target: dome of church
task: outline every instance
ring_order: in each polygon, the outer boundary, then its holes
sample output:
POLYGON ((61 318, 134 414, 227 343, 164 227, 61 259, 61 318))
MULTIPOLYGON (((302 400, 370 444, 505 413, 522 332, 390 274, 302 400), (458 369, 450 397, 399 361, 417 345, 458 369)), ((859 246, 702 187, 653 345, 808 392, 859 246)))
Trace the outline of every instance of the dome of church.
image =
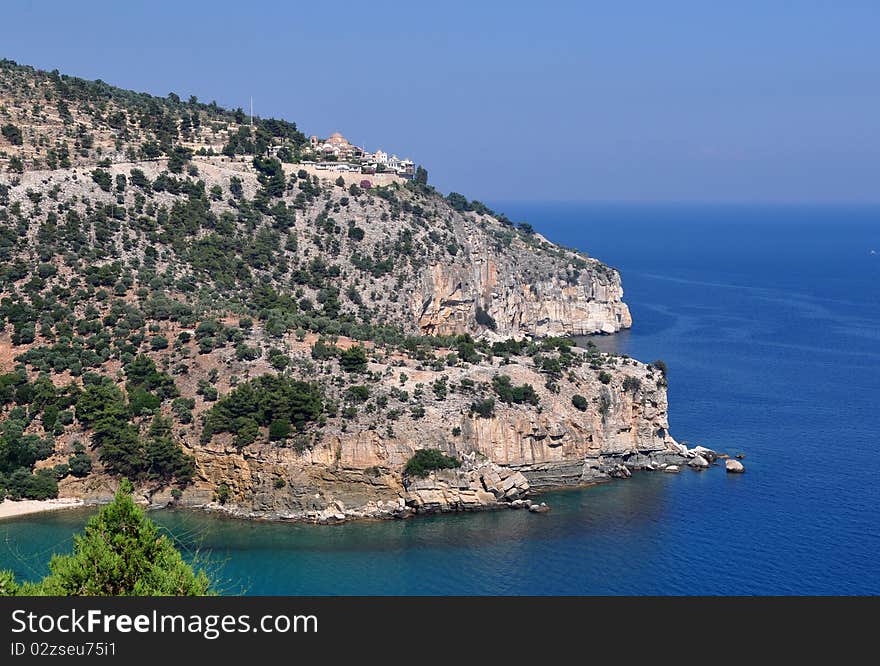
POLYGON ((348 140, 342 135, 338 132, 333 132, 327 140, 327 142, 336 145, 349 145, 348 140))

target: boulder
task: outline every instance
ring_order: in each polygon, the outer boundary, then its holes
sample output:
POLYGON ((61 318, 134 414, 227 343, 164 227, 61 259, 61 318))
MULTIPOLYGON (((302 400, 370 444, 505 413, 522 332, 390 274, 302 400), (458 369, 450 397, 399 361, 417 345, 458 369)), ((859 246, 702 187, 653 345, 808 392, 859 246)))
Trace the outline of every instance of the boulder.
POLYGON ((610 477, 614 478, 623 479, 630 478, 632 475, 631 471, 624 465, 618 464, 613 467, 608 473, 610 477))
POLYGON ((718 455, 715 451, 702 446, 696 446, 692 450, 696 457, 698 456, 703 458, 709 463, 713 462, 717 459, 718 455))
POLYGON ((743 464, 737 460, 733 459, 728 459, 725 464, 726 469, 727 473, 735 473, 739 474, 744 473, 745 469, 743 464))
POLYGON ((529 506, 529 512, 534 513, 545 513, 550 511, 550 507, 543 502, 539 504, 533 504, 529 506))
POLYGON ((665 467, 663 471, 667 473, 679 473, 680 469, 678 465, 670 464, 665 467))
POLYGON ((694 469, 701 470, 705 469, 709 467, 709 463, 702 455, 696 454, 692 459, 687 462, 688 466, 694 469))

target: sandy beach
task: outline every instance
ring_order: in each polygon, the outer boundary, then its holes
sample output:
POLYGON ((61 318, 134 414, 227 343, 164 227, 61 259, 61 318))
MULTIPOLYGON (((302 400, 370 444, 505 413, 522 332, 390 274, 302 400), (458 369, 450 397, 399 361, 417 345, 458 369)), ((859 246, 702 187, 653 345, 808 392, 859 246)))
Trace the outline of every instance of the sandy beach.
POLYGON ((83 501, 79 499, 67 498, 62 499, 38 500, 25 500, 13 501, 8 499, 0 502, 0 520, 32 514, 63 509, 79 507, 84 505, 83 501))

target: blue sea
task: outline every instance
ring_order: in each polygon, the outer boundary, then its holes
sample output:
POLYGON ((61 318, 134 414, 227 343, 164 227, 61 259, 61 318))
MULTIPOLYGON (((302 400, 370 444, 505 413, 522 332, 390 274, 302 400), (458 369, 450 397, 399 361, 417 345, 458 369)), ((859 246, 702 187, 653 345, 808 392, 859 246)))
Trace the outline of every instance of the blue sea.
MULTIPOLYGON (((513 511, 327 527, 243 522, 183 512, 160 512, 153 514, 187 553, 217 578, 226 594, 379 594, 880 594, 880 207, 495 203, 512 219, 526 220, 550 239, 585 251, 620 269, 634 324, 632 331, 596 339, 602 347, 649 361, 662 358, 669 366, 670 431, 677 439, 723 451, 744 452, 745 475, 727 475, 720 466, 704 472, 638 473, 630 480, 547 495, 552 512, 543 516, 513 511)), ((77 510, 0 523, 0 565, 30 579, 44 574, 50 553, 67 550, 90 512, 77 510)))

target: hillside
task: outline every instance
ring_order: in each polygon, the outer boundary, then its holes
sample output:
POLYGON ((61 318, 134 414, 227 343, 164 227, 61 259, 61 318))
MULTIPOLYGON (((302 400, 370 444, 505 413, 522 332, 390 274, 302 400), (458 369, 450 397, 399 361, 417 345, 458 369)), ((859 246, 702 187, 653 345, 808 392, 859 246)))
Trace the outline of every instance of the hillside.
POLYGON ((665 369, 572 346, 563 336, 616 331, 631 324, 617 272, 591 257, 561 247, 460 195, 441 196, 422 179, 363 189, 350 179, 318 176, 299 165, 307 140, 292 122, 255 118, 252 129, 241 113, 171 96, 161 99, 1 61, 0 70, 0 400, 3 411, 0 469, 8 495, 107 497, 120 475, 130 477, 152 500, 214 506, 246 514, 334 520, 361 515, 399 515, 418 510, 476 507, 520 499, 531 486, 580 483, 675 459, 682 451, 667 432, 665 369), (419 449, 438 449, 450 457, 433 461, 448 468, 424 476, 403 470, 419 449))

